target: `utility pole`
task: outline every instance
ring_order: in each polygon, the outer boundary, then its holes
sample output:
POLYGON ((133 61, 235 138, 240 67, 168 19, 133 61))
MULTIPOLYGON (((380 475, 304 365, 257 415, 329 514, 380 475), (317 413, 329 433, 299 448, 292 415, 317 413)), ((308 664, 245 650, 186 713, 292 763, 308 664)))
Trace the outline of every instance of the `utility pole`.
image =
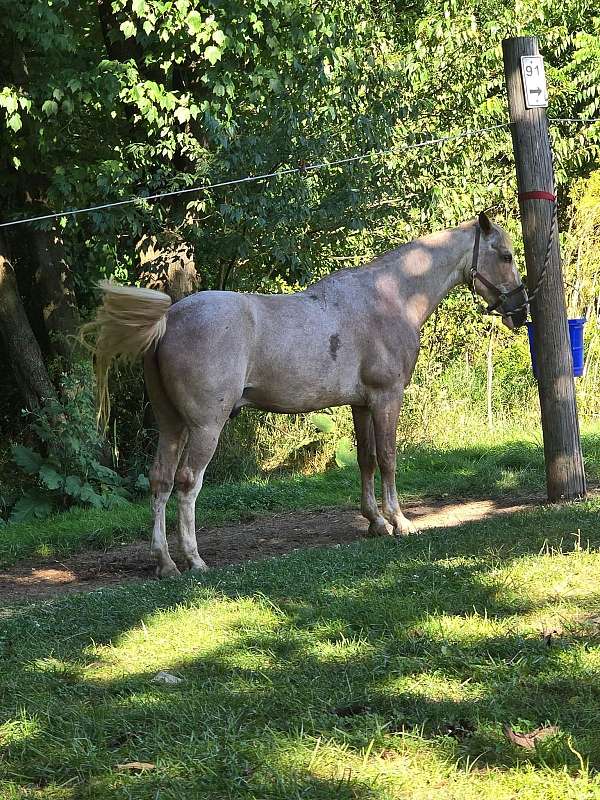
POLYGON ((529 289, 537 286, 538 278, 547 266, 541 284, 531 305, 531 314, 535 329, 538 382, 544 445, 548 501, 555 501, 585 497, 586 487, 580 440, 569 336, 559 247, 553 164, 545 107, 547 103, 543 64, 536 37, 516 37, 503 40, 503 57, 517 179, 521 220, 529 289), (547 260, 548 243, 553 236, 547 260))

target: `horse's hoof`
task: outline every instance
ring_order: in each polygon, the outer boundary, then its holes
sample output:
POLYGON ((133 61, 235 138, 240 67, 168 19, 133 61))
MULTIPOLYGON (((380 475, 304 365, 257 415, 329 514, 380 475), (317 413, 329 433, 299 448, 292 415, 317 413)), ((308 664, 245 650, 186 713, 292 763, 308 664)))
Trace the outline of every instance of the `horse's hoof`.
POLYGON ((419 533, 419 531, 411 521, 405 520, 402 523, 394 527, 393 531, 393 535, 397 537, 403 537, 419 533))
POLYGON ((189 572, 194 573, 205 573, 209 571, 208 565, 201 559, 197 562, 189 565, 189 572))
POLYGON ((367 535, 372 538, 386 536, 390 535, 390 528, 385 520, 381 518, 370 523, 368 528, 367 535))
POLYGON ((180 571, 174 563, 172 564, 168 564, 164 566, 158 566, 156 570, 156 574, 157 578, 161 579, 175 577, 180 576, 180 571))

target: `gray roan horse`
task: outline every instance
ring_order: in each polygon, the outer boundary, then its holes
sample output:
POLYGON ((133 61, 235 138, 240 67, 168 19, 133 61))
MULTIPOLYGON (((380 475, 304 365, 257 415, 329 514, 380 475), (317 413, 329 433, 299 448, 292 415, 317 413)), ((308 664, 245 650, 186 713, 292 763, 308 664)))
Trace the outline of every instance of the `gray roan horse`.
POLYGON ((369 522, 369 535, 407 534, 415 530, 399 508, 395 483, 396 429, 404 391, 412 375, 419 350, 421 326, 451 289, 460 283, 469 285, 502 315, 503 321, 511 330, 525 322, 527 296, 513 260, 513 249, 507 233, 481 213, 476 220, 412 241, 360 268, 337 271, 303 291, 286 295, 262 295, 210 290, 194 294, 172 305, 169 296, 150 290, 103 283, 104 297, 95 321, 86 326, 96 332, 95 356, 100 418, 106 420, 109 409, 107 375, 112 357, 144 355, 145 381, 160 430, 157 454, 150 473, 154 521, 151 549, 158 562, 157 574, 161 577, 179 574, 167 548, 164 508, 175 484, 179 501, 179 542, 188 565, 194 571, 208 568, 196 549, 195 502, 225 422, 244 406, 290 414, 348 404, 352 407, 362 484, 361 512, 369 522), (374 490, 374 473, 378 463, 382 481, 382 507, 379 511, 374 490))

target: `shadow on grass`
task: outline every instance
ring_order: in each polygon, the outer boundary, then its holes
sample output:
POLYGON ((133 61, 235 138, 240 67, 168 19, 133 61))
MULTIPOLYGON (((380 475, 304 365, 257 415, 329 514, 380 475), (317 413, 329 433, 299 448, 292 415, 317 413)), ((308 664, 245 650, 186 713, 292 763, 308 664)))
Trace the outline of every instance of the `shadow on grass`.
POLYGON ((200 580, 191 578, 125 587, 18 611, 1 626, 3 719, 9 720, 0 737, 4 775, 17 786, 73 785, 79 797, 189 797, 193 792, 216 798, 389 797, 376 781, 381 752, 388 751, 403 764, 394 780, 428 769, 442 773, 453 763, 517 770, 524 758, 537 768, 581 769, 569 736, 594 769, 600 769, 598 643, 595 630, 569 623, 551 648, 536 627, 519 619, 531 615, 566 616, 591 614, 600 607, 600 595, 585 582, 556 591, 566 573, 592 575, 598 566, 598 502, 537 511, 394 542, 379 540, 293 554, 289 557, 217 571, 200 580), (519 753, 501 737, 501 723, 533 728, 549 720, 565 733, 532 754, 519 753), (157 763, 157 771, 138 776, 115 774, 115 764, 138 760, 157 763), (579 529, 590 551, 560 553, 566 534, 579 529), (156 686, 150 679, 161 668, 185 679, 177 687, 156 686), (453 726, 470 732, 459 741, 445 734, 453 726), (519 584, 519 576, 529 574, 531 586, 519 584))

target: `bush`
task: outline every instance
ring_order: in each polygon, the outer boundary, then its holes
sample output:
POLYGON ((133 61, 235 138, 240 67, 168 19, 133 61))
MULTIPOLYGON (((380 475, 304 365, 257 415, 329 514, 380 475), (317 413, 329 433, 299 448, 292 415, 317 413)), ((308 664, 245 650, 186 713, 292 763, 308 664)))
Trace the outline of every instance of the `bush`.
POLYGON ((140 475, 132 485, 104 463, 102 440, 96 428, 91 376, 87 365, 80 364, 68 375, 63 375, 61 381, 61 401, 55 399, 47 402, 41 410, 27 413, 29 427, 35 434, 40 447, 29 447, 22 444, 13 444, 11 449, 14 463, 27 477, 25 490, 11 509, 10 522, 20 522, 45 516, 54 511, 75 505, 107 508, 129 500, 132 490, 147 488, 147 480, 140 475))

